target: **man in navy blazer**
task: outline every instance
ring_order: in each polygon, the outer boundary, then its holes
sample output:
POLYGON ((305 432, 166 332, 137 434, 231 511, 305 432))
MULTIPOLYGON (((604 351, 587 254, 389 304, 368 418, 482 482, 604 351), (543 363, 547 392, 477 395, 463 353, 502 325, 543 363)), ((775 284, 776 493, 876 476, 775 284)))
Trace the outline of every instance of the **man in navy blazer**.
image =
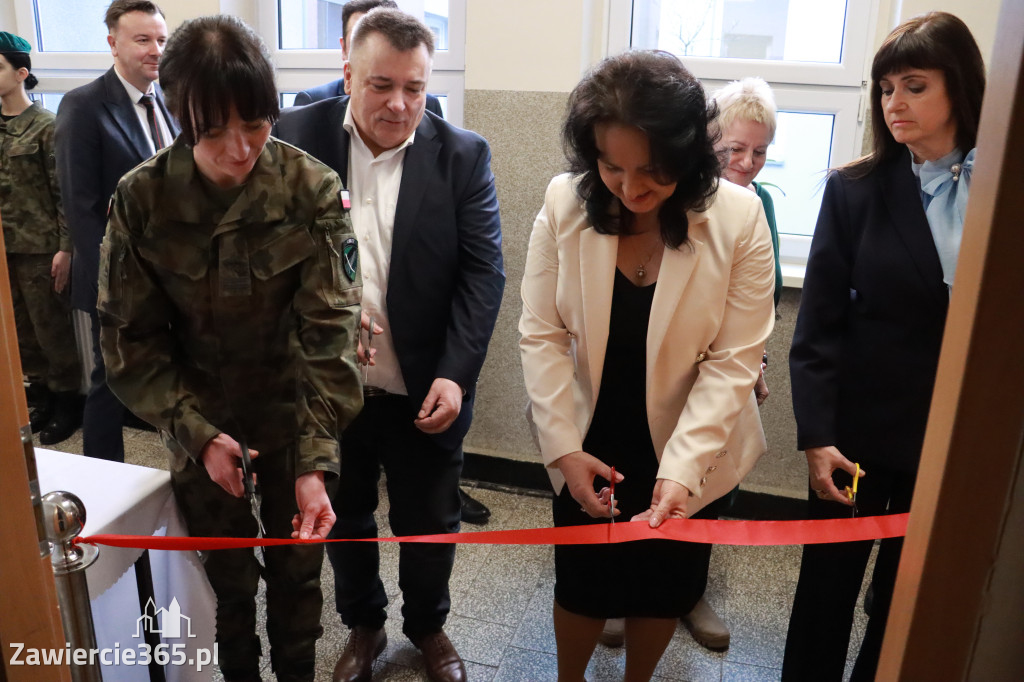
POLYGON ((89 313, 92 318, 93 352, 96 363, 83 417, 84 455, 124 462, 122 427, 125 409, 108 388, 98 340, 99 326, 96 317, 100 246, 106 228, 108 203, 121 176, 173 140, 179 130, 163 103, 162 94, 156 82, 158 76, 157 65, 167 38, 167 28, 162 10, 147 0, 115 0, 108 8, 105 18, 114 65, 101 77, 64 95, 56 117, 55 140, 57 169, 66 216, 74 248, 71 295, 73 308, 89 313), (153 96, 154 114, 139 101, 145 94, 153 96), (156 126, 159 139, 154 141, 149 122, 156 126))
MULTIPOLYGON (((398 9, 397 4, 392 0, 350 0, 343 5, 341 14, 343 31, 343 36, 339 39, 343 63, 349 60, 348 48, 353 27, 360 18, 373 9, 380 7, 398 9)), ((296 94, 294 103, 297 107, 326 99, 345 95, 344 77, 296 94)), ((468 523, 485 524, 490 516, 490 509, 460 488, 460 496, 462 504, 461 520, 468 523)), ((435 96, 427 94, 426 110, 444 118, 440 102, 435 96)))
MULTIPOLYGON (((389 520, 395 535, 456 532, 459 527, 459 478, 462 466, 462 440, 470 425, 476 383, 497 316, 504 284, 499 212, 487 141, 424 111, 434 37, 421 21, 395 9, 375 9, 362 18, 354 30, 351 58, 345 68, 347 96, 283 111, 275 135, 318 157, 342 176, 357 238, 363 289, 364 329, 370 329, 369 314, 375 323, 364 410, 342 435, 342 473, 333 503, 338 518, 332 537, 374 537, 380 464, 385 468, 390 503, 389 520)), ((465 667, 442 630, 450 607, 448 580, 454 560, 454 545, 406 544, 400 548, 399 584, 403 592, 403 631, 423 653, 429 679, 465 680, 465 667)), ((384 623, 387 600, 378 572, 378 551, 375 543, 338 543, 327 546, 334 572, 337 609, 352 633, 334 672, 334 680, 370 680, 373 660, 385 647, 384 623)))

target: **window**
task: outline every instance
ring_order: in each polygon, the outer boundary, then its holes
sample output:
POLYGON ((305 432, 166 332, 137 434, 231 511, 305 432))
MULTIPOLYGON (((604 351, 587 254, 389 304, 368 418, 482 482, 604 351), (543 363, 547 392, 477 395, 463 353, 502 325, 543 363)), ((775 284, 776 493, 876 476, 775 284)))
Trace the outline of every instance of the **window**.
POLYGON ((768 160, 757 181, 767 183, 774 201, 780 237, 780 257, 787 286, 800 286, 820 203, 827 170, 859 156, 866 94, 862 88, 868 54, 870 18, 877 9, 877 2, 845 0, 612 0, 609 16, 608 54, 614 54, 628 48, 661 49, 677 54, 711 94, 729 81, 748 76, 761 76, 773 87, 779 111, 776 137, 768 152, 768 160))
MULTIPOLYGON (((278 0, 279 12, 279 47, 283 50, 308 49, 330 49, 341 50, 339 41, 343 32, 341 13, 345 0, 278 0)), ((403 10, 420 17, 434 33, 436 51, 448 51, 448 24, 449 0, 421 0, 417 1, 403 0, 398 3, 403 10)))
POLYGON ((39 52, 93 52, 110 53, 106 41, 108 32, 103 20, 106 10, 110 3, 106 0, 33 0, 34 11, 37 18, 34 47, 39 52))
MULTIPOLYGON (((345 0, 258 0, 260 32, 266 37, 275 36, 274 40, 268 40, 278 69, 278 83, 283 103, 292 103, 297 92, 340 78, 342 69, 339 39, 342 35, 341 10, 345 0)), ((422 18, 435 35, 435 51, 432 74, 428 88, 429 92, 438 97, 447 119, 456 125, 462 125, 464 94, 465 0, 396 0, 403 10, 422 18)))
POLYGON ((44 108, 52 112, 56 113, 63 97, 63 93, 49 93, 43 92, 41 93, 34 90, 29 93, 32 100, 39 100, 44 108))

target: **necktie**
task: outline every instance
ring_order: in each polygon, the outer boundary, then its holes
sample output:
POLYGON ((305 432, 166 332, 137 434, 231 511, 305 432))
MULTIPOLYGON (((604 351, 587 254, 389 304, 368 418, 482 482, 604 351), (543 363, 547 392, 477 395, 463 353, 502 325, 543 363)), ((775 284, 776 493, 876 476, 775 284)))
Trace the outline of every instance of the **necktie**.
POLYGON ((140 103, 146 110, 146 118, 154 147, 158 151, 168 145, 167 144, 161 131, 155 105, 155 97, 151 94, 145 94, 140 98, 140 103))

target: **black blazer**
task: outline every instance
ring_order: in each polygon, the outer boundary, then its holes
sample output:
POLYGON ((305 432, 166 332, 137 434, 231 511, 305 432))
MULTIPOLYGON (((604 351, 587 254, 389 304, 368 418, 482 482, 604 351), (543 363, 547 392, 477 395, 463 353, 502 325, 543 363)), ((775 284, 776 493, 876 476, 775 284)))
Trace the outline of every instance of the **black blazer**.
MULTIPOLYGON (((344 86, 344 79, 342 78, 298 93, 295 98, 294 104, 297 106, 305 105, 325 99, 345 95, 344 86)), ((428 94, 426 100, 426 110, 431 112, 443 118, 443 113, 439 100, 433 95, 428 94)))
MULTIPOLYGON (((68 92, 62 99, 56 117, 55 137, 57 170, 64 210, 74 247, 71 294, 73 307, 89 312, 95 310, 98 286, 99 246, 105 233, 109 201, 121 176, 153 155, 148 138, 123 85, 112 67, 105 74, 92 82, 68 92)), ((156 85, 156 100, 174 137, 180 131, 165 106, 161 89, 156 85)))
MULTIPOLYGON (((467 391, 459 417, 444 433, 433 436, 440 446, 452 449, 459 446, 470 425, 476 384, 501 303, 504 281, 499 212, 488 144, 480 135, 458 128, 431 113, 426 113, 416 131, 414 143, 407 149, 395 215, 390 270, 386 300, 395 349, 414 413, 418 410, 435 377, 452 379, 467 391)), ((349 134, 342 128, 349 97, 340 97, 284 110, 273 132, 277 137, 308 152, 336 171, 347 184, 349 134)))
POLYGON ((918 182, 911 169, 909 151, 882 165, 863 179, 851 180, 836 171, 828 180, 811 248, 790 357, 793 403, 798 425, 798 449, 834 445, 851 461, 909 472, 917 469, 927 421, 949 299, 938 255, 923 209, 918 182))

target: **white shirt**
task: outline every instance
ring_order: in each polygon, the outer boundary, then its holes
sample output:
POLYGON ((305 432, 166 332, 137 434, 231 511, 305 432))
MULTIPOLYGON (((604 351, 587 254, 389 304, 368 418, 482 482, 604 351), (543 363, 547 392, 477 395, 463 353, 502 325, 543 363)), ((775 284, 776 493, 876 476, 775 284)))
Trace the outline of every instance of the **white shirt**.
POLYGON ((348 167, 348 187, 351 203, 350 216, 359 246, 361 275, 363 280, 362 307, 384 331, 373 338, 373 346, 376 350, 375 365, 369 367, 366 384, 392 393, 408 395, 395 350, 389 324, 386 297, 390 266, 394 221, 406 150, 414 141, 415 131, 401 144, 374 157, 372 152, 362 140, 352 118, 351 107, 347 107, 343 126, 350 136, 348 167))
MULTIPOLYGON (((156 154, 156 148, 150 132, 149 124, 147 120, 147 109, 139 102, 144 94, 150 94, 156 96, 155 87, 151 83, 146 93, 139 90, 121 75, 115 66, 115 73, 127 92, 129 98, 134 104, 134 108, 141 126, 146 138, 149 142, 152 153, 156 154)), ((155 109, 158 123, 164 139, 169 144, 174 138, 158 104, 155 109)))

